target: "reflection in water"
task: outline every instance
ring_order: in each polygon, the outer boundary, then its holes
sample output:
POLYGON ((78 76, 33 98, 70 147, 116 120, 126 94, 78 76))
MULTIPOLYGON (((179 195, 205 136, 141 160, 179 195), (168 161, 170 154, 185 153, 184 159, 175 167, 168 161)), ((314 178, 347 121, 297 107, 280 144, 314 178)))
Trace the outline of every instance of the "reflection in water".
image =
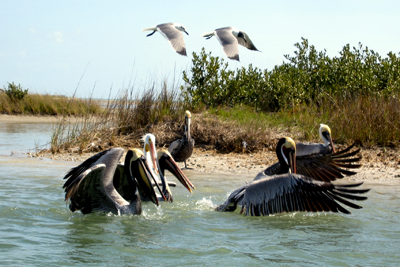
MULTIPOLYGON (((0 156, 0 217, 0 262, 4 265, 24 266, 29 265, 84 265, 184 266, 189 265, 200 266, 286 265, 315 266, 328 265, 360 266, 373 265, 396 266, 400 260, 397 249, 400 245, 400 203, 398 186, 373 186, 361 210, 352 210, 352 215, 324 213, 295 213, 264 217, 243 217, 237 211, 233 213, 221 213, 214 211, 215 207, 223 202, 230 192, 252 178, 247 176, 205 174, 187 170, 187 176, 197 187, 192 195, 181 185, 171 189, 174 195, 174 203, 162 203, 157 207, 150 203, 144 203, 142 215, 117 216, 110 214, 89 214, 71 213, 64 201, 63 183, 62 176, 77 163, 0 156)), ((25 135, 20 135, 27 139, 28 130, 25 135)))

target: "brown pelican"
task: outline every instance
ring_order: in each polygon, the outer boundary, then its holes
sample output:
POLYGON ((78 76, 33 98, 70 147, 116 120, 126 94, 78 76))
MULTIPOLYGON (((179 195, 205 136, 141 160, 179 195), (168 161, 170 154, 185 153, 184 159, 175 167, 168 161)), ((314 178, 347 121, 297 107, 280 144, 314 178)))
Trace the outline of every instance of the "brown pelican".
POLYGON ((142 31, 154 31, 146 36, 148 37, 152 35, 157 31, 166 38, 174 50, 179 54, 185 56, 187 55, 184 40, 181 31, 187 33, 185 34, 189 35, 184 26, 180 24, 176 23, 163 23, 165 24, 160 24, 156 26, 148 28, 143 28, 142 31))
MULTIPOLYGON (((307 177, 322 181, 333 181, 339 178, 344 178, 344 175, 349 176, 356 174, 357 173, 346 169, 353 169, 360 168, 361 164, 353 164, 356 162, 360 161, 362 157, 354 157, 359 153, 360 149, 353 151, 350 150, 354 147, 354 144, 343 150, 330 154, 325 154, 321 153, 299 156, 297 153, 297 143, 296 146, 296 166, 298 174, 306 175, 307 177)), ((276 151, 279 161, 266 169, 259 174, 262 178, 261 174, 268 175, 272 175, 286 173, 288 169, 287 165, 282 165, 280 157, 284 157, 280 152, 278 146, 276 151)), ((307 147, 304 144, 303 147, 307 147)), ((258 175, 255 179, 258 179, 258 175)))
POLYGON ((319 133, 320 136, 324 143, 325 144, 315 143, 297 143, 296 146, 296 155, 299 156, 309 155, 316 154, 322 154, 324 155, 334 153, 336 152, 332 139, 331 134, 331 130, 329 126, 325 124, 320 124, 319 133))
POLYGON ((201 35, 202 37, 206 37, 206 39, 210 39, 214 34, 218 40, 223 47, 225 53, 228 58, 239 61, 239 53, 238 44, 242 45, 250 50, 259 51, 255 46, 246 33, 237 29, 233 27, 226 27, 217 29, 212 32, 207 32, 201 35))
POLYGON ((176 162, 184 162, 185 166, 185 169, 188 169, 186 162, 186 161, 192 154, 195 142, 191 137, 190 132, 191 114, 188 110, 185 113, 185 129, 184 134, 182 139, 174 141, 168 148, 168 152, 169 151, 176 162))
POLYGON ((152 134, 145 134, 142 139, 144 142, 144 151, 146 159, 146 163, 148 166, 153 177, 155 177, 155 181, 162 186, 162 192, 168 202, 173 202, 172 193, 169 186, 176 186, 176 184, 167 181, 165 174, 165 170, 170 171, 184 186, 186 188, 191 192, 190 186, 194 189, 193 185, 186 176, 181 170, 178 166, 169 152, 165 150, 162 150, 157 153, 155 147, 155 136, 152 134), (157 158, 157 160, 154 159, 157 158))
POLYGON ((138 186, 153 203, 158 205, 158 201, 149 176, 149 170, 145 163, 145 158, 143 154, 140 150, 136 149, 129 150, 126 155, 124 165, 118 163, 124 152, 124 148, 113 148, 101 152, 91 157, 78 166, 71 169, 63 179, 68 179, 63 186, 65 189, 65 200, 70 202, 69 208, 72 212, 79 210, 85 214, 93 212, 111 212, 115 214, 141 214, 142 209, 140 197, 138 193, 138 186))
POLYGON ((370 189, 352 189, 363 183, 353 184, 335 185, 329 182, 317 181, 303 175, 296 174, 296 146, 294 142, 291 138, 286 137, 279 140, 277 148, 277 155, 282 167, 282 172, 287 169, 288 173, 269 176, 262 172, 258 174, 258 178, 231 193, 226 202, 215 209, 219 211, 234 211, 239 203, 242 207, 241 214, 256 216, 266 216, 285 212, 306 211, 311 212, 324 211, 341 212, 347 214, 351 213, 347 209, 343 208, 339 203, 346 205, 352 208, 358 209, 363 208, 345 199, 356 200, 364 200, 368 198, 357 194, 367 193, 370 189))

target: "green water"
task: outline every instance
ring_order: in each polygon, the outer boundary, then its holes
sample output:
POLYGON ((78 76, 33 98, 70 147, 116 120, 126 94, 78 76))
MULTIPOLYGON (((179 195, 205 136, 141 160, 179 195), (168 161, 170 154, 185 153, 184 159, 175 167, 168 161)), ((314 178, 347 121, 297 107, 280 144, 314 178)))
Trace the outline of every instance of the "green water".
POLYGON ((62 178, 68 169, 78 164, 7 156, 0 156, 0 265, 9 266, 284 266, 400 266, 400 198, 400 186, 363 185, 372 189, 368 194, 369 200, 360 203, 365 209, 352 210, 352 215, 325 213, 295 213, 266 217, 245 217, 237 213, 220 213, 214 211, 215 206, 222 203, 230 192, 253 177, 240 175, 211 175, 191 171, 185 172, 198 189, 191 194, 181 186, 172 189, 175 203, 163 203, 158 207, 149 203, 144 203, 142 216, 118 216, 107 214, 93 214, 85 215, 70 212, 65 204, 62 178))

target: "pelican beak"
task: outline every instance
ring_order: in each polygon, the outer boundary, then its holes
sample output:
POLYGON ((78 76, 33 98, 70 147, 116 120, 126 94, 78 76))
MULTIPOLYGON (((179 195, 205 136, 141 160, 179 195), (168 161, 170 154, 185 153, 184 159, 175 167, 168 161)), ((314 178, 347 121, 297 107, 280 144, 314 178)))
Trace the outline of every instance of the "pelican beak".
POLYGON ((332 150, 333 152, 331 153, 335 153, 336 151, 336 149, 335 149, 333 141, 331 135, 328 131, 324 131, 323 133, 322 131, 322 136, 323 134, 325 138, 327 138, 332 148, 332 150))
POLYGON ((291 173, 297 173, 296 160, 296 153, 295 149, 294 149, 289 152, 289 161, 291 169, 291 173))
POLYGON ((159 160, 160 167, 163 171, 165 169, 172 173, 182 184, 188 191, 192 193, 192 192, 191 188, 195 190, 194 186, 182 171, 176 163, 170 154, 164 151, 160 151, 159 160))
POLYGON ((151 140, 148 141, 150 142, 146 144, 146 151, 147 149, 150 153, 151 160, 153 164, 154 168, 156 174, 159 174, 158 166, 156 161, 157 153, 156 155, 156 150, 154 144, 151 140))
MULTIPOLYGON (((158 206, 159 205, 157 197, 152 184, 151 180, 150 180, 152 176, 145 161, 145 158, 143 154, 135 160, 130 162, 125 162, 126 173, 127 173, 132 170, 132 176, 135 178, 138 185, 148 199, 158 206), (129 169, 129 164, 131 164, 130 168, 129 169)), ((128 153, 126 157, 128 160, 128 153)), ((128 151, 129 154, 132 151, 128 151)), ((159 188, 160 192, 162 191, 159 188)))

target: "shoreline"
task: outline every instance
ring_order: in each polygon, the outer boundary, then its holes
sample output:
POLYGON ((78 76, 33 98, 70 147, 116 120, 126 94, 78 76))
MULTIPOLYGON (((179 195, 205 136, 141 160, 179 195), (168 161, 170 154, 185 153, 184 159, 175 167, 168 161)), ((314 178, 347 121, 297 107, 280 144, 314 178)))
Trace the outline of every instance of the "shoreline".
MULTIPOLYGON (((193 154, 187 161, 187 166, 194 169, 184 170, 186 172, 192 172, 208 173, 226 175, 242 175, 248 177, 255 177, 258 173, 278 161, 274 151, 267 151, 250 154, 236 154, 238 153, 223 154, 210 150, 204 150, 195 148, 193 154)), ((361 150, 363 157, 361 161, 362 167, 355 170, 358 174, 334 181, 338 183, 344 182, 347 183, 354 183, 363 182, 367 184, 396 185, 400 185, 400 164, 389 160, 385 162, 371 161, 365 158, 365 154, 371 154, 374 150, 361 150)), ((59 154, 53 155, 50 153, 42 153, 38 157, 28 152, 27 157, 32 157, 45 158, 57 161, 75 162, 79 164, 96 153, 86 153, 82 155, 72 154, 59 154)), ((177 165, 183 169, 185 163, 181 162, 177 165)), ((124 158, 123 156, 120 161, 123 162, 124 158)))
MULTIPOLYGON (((238 175, 255 176, 267 167, 277 162, 275 151, 265 149, 264 151, 255 153, 231 153, 225 154, 219 153, 214 150, 207 150, 200 148, 195 148, 192 155, 187 162, 188 167, 193 169, 187 172, 193 171, 204 173, 211 173, 225 175, 233 174, 238 175)), ((393 149, 377 147, 378 148, 367 149, 361 148, 362 161, 361 159, 362 168, 356 170, 357 174, 353 176, 349 176, 339 180, 345 182, 365 182, 369 184, 374 183, 392 185, 400 185, 400 151, 397 149, 393 149)), ((40 152, 38 156, 34 153, 26 152, 21 154, 21 157, 34 158, 44 158, 56 161, 76 162, 78 165, 88 158, 98 152, 86 153, 82 155, 74 153, 66 153, 53 155, 49 152, 40 152)), ((38 116, 16 115, 10 115, 0 114, 0 123, 57 123, 62 117, 52 116, 38 116)), ((184 163, 177 163, 181 168, 184 167, 184 163)), ((67 118, 72 121, 77 119, 73 117, 67 118)))

